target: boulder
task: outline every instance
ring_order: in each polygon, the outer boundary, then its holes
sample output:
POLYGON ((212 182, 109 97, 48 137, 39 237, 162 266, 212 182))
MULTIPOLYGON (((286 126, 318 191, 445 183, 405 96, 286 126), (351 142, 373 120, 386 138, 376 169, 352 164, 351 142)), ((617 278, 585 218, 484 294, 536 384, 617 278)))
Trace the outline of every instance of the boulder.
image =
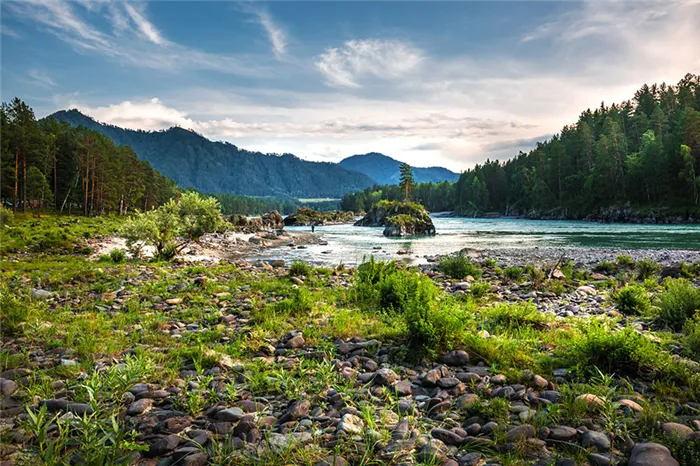
POLYGON ((679 463, 672 456, 669 450, 665 446, 655 443, 650 442, 636 445, 633 450, 629 461, 628 466, 679 466, 679 463))

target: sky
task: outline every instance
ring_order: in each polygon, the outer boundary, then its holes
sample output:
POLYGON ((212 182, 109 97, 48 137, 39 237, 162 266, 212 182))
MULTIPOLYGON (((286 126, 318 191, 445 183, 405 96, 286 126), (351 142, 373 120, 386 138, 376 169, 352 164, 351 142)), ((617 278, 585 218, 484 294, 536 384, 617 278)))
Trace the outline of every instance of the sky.
POLYGON ((156 130, 177 126, 192 129, 211 139, 228 141, 246 149, 274 153, 292 153, 307 160, 336 161, 355 154, 380 152, 416 166, 443 166, 459 172, 488 159, 507 159, 560 131, 564 124, 573 124, 584 109, 626 100, 644 83, 677 83, 687 72, 700 73, 700 0, 668 1, 594 1, 320 2, 178 2, 29 0, 16 2, 0 1, 0 96, 4 102, 18 96, 32 106, 39 118, 61 109, 76 108, 99 121, 133 129, 156 130))

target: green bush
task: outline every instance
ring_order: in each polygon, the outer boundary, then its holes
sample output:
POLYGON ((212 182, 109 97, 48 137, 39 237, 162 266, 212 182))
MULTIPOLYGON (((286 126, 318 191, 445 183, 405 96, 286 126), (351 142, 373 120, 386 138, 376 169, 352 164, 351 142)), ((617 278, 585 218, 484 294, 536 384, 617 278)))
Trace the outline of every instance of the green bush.
POLYGON ((625 254, 621 254, 617 256, 616 263, 619 268, 632 268, 635 266, 635 262, 632 258, 631 256, 625 254))
POLYGON ((635 269, 639 280, 644 280, 652 277, 658 274, 661 270, 661 266, 656 262, 648 258, 644 258, 635 264, 635 269))
POLYGON ((292 290, 291 297, 275 303, 275 310, 283 313, 292 315, 307 314, 314 309, 315 299, 311 292, 307 288, 300 287, 292 290))
POLYGON ((409 305, 429 305, 436 300, 438 289, 428 277, 420 273, 403 270, 398 268, 395 262, 376 261, 372 256, 369 262, 365 262, 358 267, 353 293, 358 302, 367 309, 375 309, 394 314, 402 314, 408 309, 409 305))
POLYGON ((683 333, 685 337, 686 346, 689 352, 693 354, 696 358, 700 358, 700 313, 697 313, 695 317, 687 320, 683 327, 683 333))
POLYGON ((667 377, 678 380, 679 372, 679 367, 672 361, 671 356, 652 340, 629 327, 616 331, 603 324, 593 323, 584 328, 583 335, 573 339, 565 349, 564 359, 566 364, 578 367, 582 372, 593 374, 596 368, 605 373, 622 376, 645 377, 651 379, 658 377, 667 377))
POLYGON ((645 289, 639 286, 633 285, 629 285, 622 288, 613 294, 612 297, 613 302, 617 305, 617 309, 622 313, 627 315, 632 314, 640 314, 649 310, 651 306, 651 301, 645 289))
POLYGON ((694 316, 695 312, 700 309, 700 290, 694 287, 692 283, 684 279, 672 279, 665 282, 665 290, 659 296, 659 318, 661 322, 676 330, 680 330, 683 326, 686 320, 694 316))
POLYGON ((527 275, 532 282, 533 288, 538 289, 542 285, 546 278, 546 274, 544 270, 538 267, 531 265, 527 265, 524 270, 527 275))
POLYGON ((609 261, 605 260, 597 264, 596 265, 593 270, 599 273, 607 274, 611 274, 615 272, 616 268, 615 264, 609 261))
POLYGON ((558 296, 562 295, 566 292, 566 288, 564 284, 559 280, 554 279, 550 279, 545 281, 543 285, 543 289, 548 292, 553 293, 558 296))
POLYGON ((489 292, 491 288, 490 284, 486 282, 473 282, 470 288, 470 293, 473 297, 477 298, 481 298, 489 292))
POLYGON ((460 254, 453 256, 445 256, 440 259, 438 269, 450 278, 461 280, 470 275, 475 278, 480 278, 482 274, 482 271, 479 267, 472 263, 471 259, 460 253, 460 254))
POLYGON ((521 267, 513 266, 508 266, 504 271, 504 277, 510 281, 516 282, 520 280, 523 274, 523 270, 521 267))
POLYGON ((484 319, 484 324, 487 330, 494 332, 504 329, 515 329, 523 327, 538 328, 543 328, 551 318, 538 311, 536 306, 531 304, 500 304, 493 307, 484 309, 482 312, 484 319))
POLYGON ((4 207, 0 207, 0 226, 12 226, 14 223, 14 212, 11 210, 4 207))
POLYGON ((115 263, 121 263, 125 261, 126 259, 126 254, 124 250, 120 249, 114 249, 110 251, 109 255, 111 260, 115 263))
POLYGON ((419 296, 426 290, 420 290, 416 297, 406 309, 403 316, 408 332, 408 344, 419 351, 416 356, 428 356, 433 357, 440 352, 452 349, 459 338, 464 328, 464 311, 448 306, 437 306, 424 296, 419 296))
POLYGON ((289 275, 298 277, 301 276, 310 276, 312 272, 312 268, 307 263, 300 261, 294 261, 289 269, 289 275))

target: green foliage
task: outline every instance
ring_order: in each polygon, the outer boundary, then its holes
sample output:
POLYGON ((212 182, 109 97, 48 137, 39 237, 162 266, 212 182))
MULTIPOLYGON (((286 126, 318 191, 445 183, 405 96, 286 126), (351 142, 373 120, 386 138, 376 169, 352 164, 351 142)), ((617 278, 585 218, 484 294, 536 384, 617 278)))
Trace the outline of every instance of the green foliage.
POLYGON ((700 312, 698 312, 694 318, 686 321, 683 327, 683 333, 685 337, 686 346, 689 351, 697 360, 700 359, 700 312))
POLYGON ((290 315, 300 315, 309 313, 315 308, 316 300, 310 291, 305 288, 301 287, 292 290, 291 297, 279 302, 275 303, 275 309, 280 312, 290 315))
POLYGON ((613 301, 617 305, 617 309, 622 313, 627 315, 642 314, 650 309, 651 305, 651 302, 646 290, 640 286, 634 285, 628 285, 615 292, 612 296, 613 301))
POLYGON ((546 275, 545 271, 542 268, 533 266, 528 264, 524 270, 527 275, 532 283, 534 289, 539 289, 545 281, 546 275))
POLYGON ((635 264, 635 268, 639 280, 644 280, 652 277, 658 274, 661 270, 661 266, 656 262, 648 258, 644 258, 635 264))
POLYGON ((508 266, 504 271, 504 277, 508 280, 513 282, 517 282, 521 279, 523 274, 523 270, 521 267, 513 266, 508 266))
POLYGON ((294 261, 291 265, 289 269, 289 275, 298 277, 301 276, 310 276, 312 273, 312 268, 307 263, 300 261, 294 261))
POLYGON ((616 259, 617 268, 618 267, 623 268, 634 268, 635 264, 635 262, 632 258, 631 256, 624 254, 619 254, 616 259))
POLYGON ((128 247, 136 256, 145 245, 155 246, 157 259, 168 260, 173 258, 189 241, 198 240, 203 234, 217 231, 225 226, 225 222, 219 210, 218 200, 211 198, 205 198, 194 192, 184 192, 178 201, 172 199, 165 204, 156 209, 138 214, 126 222, 120 230, 120 234, 126 239, 128 247))
POLYGON ((582 335, 571 340, 568 345, 564 348, 563 361, 571 367, 578 367, 581 372, 588 373, 598 368, 603 373, 652 379, 656 377, 669 377, 673 379, 679 377, 680 369, 672 361, 670 355, 661 349, 659 345, 630 327, 616 331, 601 323, 594 322, 582 328, 582 335))
POLYGON ((404 195, 404 200, 408 202, 411 198, 411 192, 413 189, 415 182, 414 180, 411 166, 406 163, 402 163, 399 168, 400 174, 400 179, 399 186, 404 195))
POLYGON ((458 340, 464 327, 465 315, 462 309, 445 305, 437 306, 430 300, 430 292, 424 288, 420 288, 408 307, 404 311, 403 316, 408 332, 408 342, 411 347, 418 349, 420 355, 434 357, 439 351, 450 350, 458 340))
POLYGON ((125 261, 126 259, 126 254, 124 250, 119 248, 115 248, 117 249, 112 249, 109 254, 110 259, 115 263, 121 263, 125 261))
POLYGON ((599 263, 593 268, 597 272, 605 274, 610 274, 614 273, 616 269, 616 265, 615 264, 611 262, 606 260, 599 263))
POLYGON ((0 227, 11 226, 14 224, 14 212, 9 209, 4 207, 0 207, 0 227))
POLYGON ((500 304, 493 307, 484 309, 482 312, 485 327, 490 331, 495 331, 505 329, 515 329, 524 327, 537 328, 544 328, 551 319, 544 314, 538 311, 536 306, 531 304, 500 304))
POLYGON ((459 254, 452 256, 445 256, 441 257, 438 266, 439 270, 449 277, 455 279, 461 280, 470 275, 475 278, 480 278, 483 271, 476 265, 472 263, 471 259, 463 254, 459 254))
POLYGON ((491 289, 491 285, 487 282, 473 282, 471 285, 469 290, 471 295, 475 298, 480 298, 486 295, 491 289))
POLYGON ((665 284, 665 289, 659 296, 659 318, 662 323, 676 330, 680 330, 687 319, 693 317, 696 311, 700 309, 700 289, 695 288, 692 283, 684 279, 676 279, 674 280, 668 280, 665 284))

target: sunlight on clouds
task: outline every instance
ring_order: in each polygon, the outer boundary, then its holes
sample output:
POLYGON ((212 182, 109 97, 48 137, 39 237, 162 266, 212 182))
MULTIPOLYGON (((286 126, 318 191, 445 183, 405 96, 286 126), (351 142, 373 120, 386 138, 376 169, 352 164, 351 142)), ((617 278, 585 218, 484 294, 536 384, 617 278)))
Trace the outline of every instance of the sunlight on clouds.
POLYGON ((397 78, 418 67, 423 57, 422 52, 407 42, 396 40, 365 39, 346 41, 341 48, 329 48, 317 58, 315 63, 318 69, 324 76, 329 84, 348 87, 360 87, 359 80, 365 77, 370 77, 382 79, 390 79, 397 78))

